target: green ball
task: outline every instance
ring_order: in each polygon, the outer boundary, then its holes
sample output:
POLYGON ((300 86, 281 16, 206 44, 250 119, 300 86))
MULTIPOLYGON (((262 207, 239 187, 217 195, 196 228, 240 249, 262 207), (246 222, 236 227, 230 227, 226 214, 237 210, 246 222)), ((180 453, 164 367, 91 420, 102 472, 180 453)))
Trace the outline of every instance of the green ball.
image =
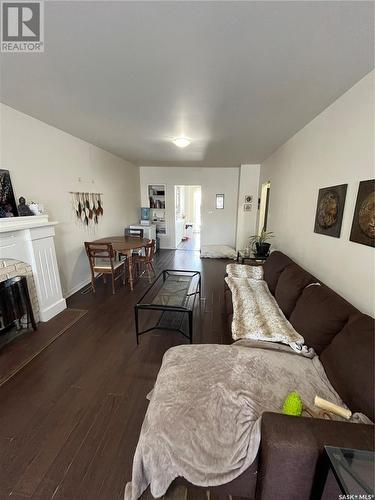
POLYGON ((292 391, 294 392, 289 393, 284 402, 283 407, 283 413, 288 415, 299 416, 301 415, 303 410, 303 406, 301 398, 297 391, 292 391))

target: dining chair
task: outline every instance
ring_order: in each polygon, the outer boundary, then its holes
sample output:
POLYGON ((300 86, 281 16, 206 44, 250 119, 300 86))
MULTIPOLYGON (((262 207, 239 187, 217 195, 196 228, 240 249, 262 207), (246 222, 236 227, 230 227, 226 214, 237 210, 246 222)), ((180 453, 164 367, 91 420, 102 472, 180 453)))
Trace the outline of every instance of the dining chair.
POLYGON ((139 269, 143 266, 143 271, 138 275, 140 279, 147 271, 147 276, 150 284, 152 280, 151 277, 151 271, 155 278, 156 274, 153 264, 154 255, 155 255, 156 244, 155 240, 153 240, 148 244, 144 248, 144 255, 134 256, 133 261, 137 268, 139 269))
POLYGON ((110 274, 112 278, 112 293, 115 294, 115 281, 122 277, 123 284, 125 284, 126 273, 125 262, 116 260, 114 251, 111 243, 97 243, 85 242, 84 244, 90 265, 91 273, 91 282, 93 291, 95 294, 95 279, 101 275, 103 275, 103 280, 106 284, 106 275, 110 274))

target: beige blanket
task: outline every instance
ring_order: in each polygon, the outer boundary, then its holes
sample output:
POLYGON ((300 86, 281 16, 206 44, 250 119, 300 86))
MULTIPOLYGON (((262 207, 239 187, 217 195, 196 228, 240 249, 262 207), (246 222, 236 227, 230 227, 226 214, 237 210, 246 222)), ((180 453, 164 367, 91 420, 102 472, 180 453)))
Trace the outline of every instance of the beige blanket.
POLYGON ((242 345, 187 345, 171 348, 165 354, 140 434, 133 464, 132 482, 126 485, 125 500, 137 500, 150 484, 152 496, 158 498, 164 494, 173 480, 180 475, 195 485, 208 487, 226 483, 234 479, 247 469, 256 458, 260 440, 260 416, 265 411, 281 412, 283 400, 290 391, 297 389, 306 405, 312 406, 316 394, 337 404, 345 406, 328 381, 318 357, 311 359, 297 355, 285 346, 246 341, 241 341, 242 345), (259 348, 247 348, 247 342, 259 348))
POLYGON ((278 305, 275 299, 269 291, 267 284, 264 280, 244 278, 236 278, 227 276, 225 280, 232 293, 233 308, 232 333, 232 337, 236 340, 245 338, 255 340, 259 340, 284 343, 289 345, 295 350, 304 354, 308 354, 308 349, 303 346, 304 342, 303 338, 293 327, 285 317, 278 305))
POLYGON ((262 280, 264 273, 262 266, 252 266, 240 264, 233 264, 235 263, 226 265, 226 272, 229 277, 240 278, 248 278, 262 280))

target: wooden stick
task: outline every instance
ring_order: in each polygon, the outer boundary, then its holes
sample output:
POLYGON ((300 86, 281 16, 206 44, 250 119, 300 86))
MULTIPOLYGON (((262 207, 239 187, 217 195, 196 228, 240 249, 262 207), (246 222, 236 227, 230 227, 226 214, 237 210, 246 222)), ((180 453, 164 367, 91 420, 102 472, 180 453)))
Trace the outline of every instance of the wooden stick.
POLYGON ((313 418, 327 419, 331 420, 331 415, 330 417, 329 413, 319 411, 315 411, 311 408, 309 407, 304 404, 303 407, 303 411, 304 411, 313 418))
POLYGON ((335 414, 340 416, 348 420, 351 418, 352 414, 351 410, 346 409, 328 401, 323 399, 316 395, 315 398, 314 403, 317 407, 335 414))

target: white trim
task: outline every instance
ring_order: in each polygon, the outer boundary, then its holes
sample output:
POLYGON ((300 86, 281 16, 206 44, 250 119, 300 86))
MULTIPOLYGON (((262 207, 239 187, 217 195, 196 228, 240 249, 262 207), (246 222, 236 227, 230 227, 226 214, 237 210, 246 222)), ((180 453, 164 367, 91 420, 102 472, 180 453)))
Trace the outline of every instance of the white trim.
POLYGON ((61 312, 67 308, 65 299, 62 298, 47 308, 39 311, 39 317, 41 322, 46 322, 48 321, 56 315, 61 312))
POLYGON ((39 227, 49 226, 53 226, 59 224, 55 221, 49 222, 48 219, 48 215, 42 215, 38 216, 30 216, 12 217, 0 218, 0 232, 8 232, 39 227))
POLYGON ((89 276, 88 278, 79 283, 70 289, 65 295, 65 299, 66 299, 73 295, 77 292, 91 283, 91 279, 89 276))

